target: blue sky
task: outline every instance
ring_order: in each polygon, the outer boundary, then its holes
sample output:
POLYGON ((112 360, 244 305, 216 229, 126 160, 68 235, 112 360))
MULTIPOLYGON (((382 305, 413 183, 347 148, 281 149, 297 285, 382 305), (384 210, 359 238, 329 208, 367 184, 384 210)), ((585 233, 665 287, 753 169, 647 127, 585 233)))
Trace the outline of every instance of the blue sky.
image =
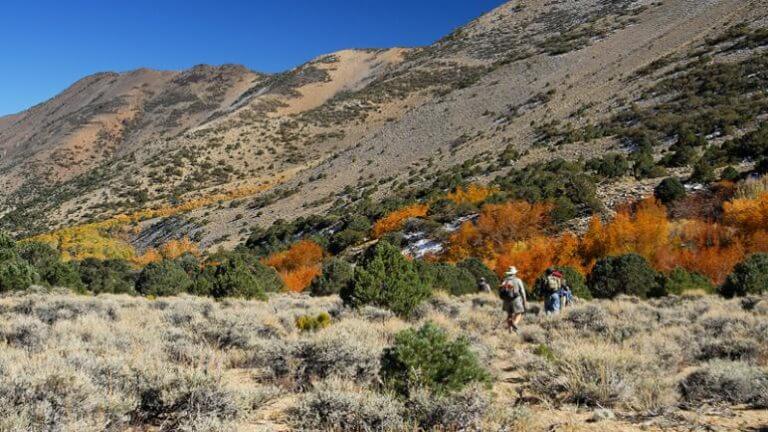
POLYGON ((288 69, 318 55, 346 48, 413 46, 429 44, 459 26, 501 4, 503 0, 317 0, 271 1, 221 0, 217 1, 145 0, 114 1, 106 0, 3 0, 0 6, 0 115, 18 112, 51 97, 82 77, 100 71, 124 71, 142 67, 178 70, 202 63, 213 64, 238 63, 259 71, 274 72, 288 69))

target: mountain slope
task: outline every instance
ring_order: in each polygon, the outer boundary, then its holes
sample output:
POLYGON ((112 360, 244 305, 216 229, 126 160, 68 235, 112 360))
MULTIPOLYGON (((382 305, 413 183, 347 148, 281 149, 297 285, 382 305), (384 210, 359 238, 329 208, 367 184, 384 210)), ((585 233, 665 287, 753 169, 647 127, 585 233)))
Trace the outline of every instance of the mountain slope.
MULTIPOLYGON (((713 0, 622 1, 572 0, 508 2, 429 46, 415 49, 349 50, 320 57, 293 70, 275 75, 258 74, 237 66, 197 67, 185 72, 136 71, 124 74, 99 74, 80 81, 56 98, 18 115, 0 119, 0 179, 9 186, 1 193, 2 225, 21 233, 40 231, 155 206, 166 206, 224 192, 237 199, 225 205, 216 203, 184 208, 184 216, 204 247, 235 244, 254 225, 321 212, 337 200, 349 199, 346 186, 382 195, 398 187, 430 183, 439 171, 473 160, 481 180, 504 169, 491 162, 509 147, 522 154, 518 166, 558 156, 570 159, 598 155, 618 144, 612 138, 547 147, 541 145, 543 125, 568 121, 576 127, 605 120, 659 81, 657 76, 636 74, 660 59, 684 55, 707 39, 740 22, 763 27, 767 6, 761 1, 713 0)), ((144 230, 172 230, 159 219, 155 217, 141 224, 144 230)))

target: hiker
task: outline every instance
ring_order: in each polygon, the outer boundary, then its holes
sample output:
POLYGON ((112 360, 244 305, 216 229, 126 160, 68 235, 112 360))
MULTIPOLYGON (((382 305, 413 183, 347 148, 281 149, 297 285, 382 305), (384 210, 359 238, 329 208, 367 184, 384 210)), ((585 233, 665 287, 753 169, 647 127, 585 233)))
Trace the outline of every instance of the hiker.
POLYGON ((562 286, 559 292, 560 308, 561 310, 567 307, 572 305, 574 301, 574 297, 571 288, 567 285, 567 281, 564 279, 562 279, 562 286))
POLYGON ((478 285, 478 291, 481 292, 486 293, 490 293, 491 291, 491 287, 484 277, 481 277, 479 282, 478 285))
POLYGON ((501 285, 500 294, 503 301, 503 308, 507 313, 507 325, 509 332, 518 331, 518 325, 522 319, 527 307, 527 300, 525 288, 523 281, 517 277, 517 270, 513 265, 505 274, 505 278, 501 285))
POLYGON ((561 300, 560 296, 563 285, 562 273, 550 267, 546 270, 545 279, 545 289, 546 293, 545 308, 545 313, 550 314, 558 314, 561 308, 561 300))

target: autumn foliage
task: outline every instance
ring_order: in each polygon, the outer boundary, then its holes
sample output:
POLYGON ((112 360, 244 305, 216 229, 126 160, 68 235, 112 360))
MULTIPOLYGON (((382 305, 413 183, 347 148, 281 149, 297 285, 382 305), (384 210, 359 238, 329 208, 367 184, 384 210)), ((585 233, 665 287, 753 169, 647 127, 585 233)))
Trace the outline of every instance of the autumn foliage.
POLYGON ((264 264, 268 265, 276 269, 288 290, 294 292, 300 292, 305 290, 311 284, 312 280, 322 272, 322 263, 324 255, 324 251, 322 247, 316 243, 310 240, 302 240, 292 245, 288 250, 276 253, 270 256, 264 260, 264 264))
POLYGON ((142 267, 153 262, 158 262, 164 259, 171 260, 178 258, 187 253, 200 258, 201 253, 197 245, 188 238, 186 237, 178 240, 173 239, 156 249, 152 248, 148 249, 145 253, 130 260, 135 264, 142 267))
POLYGON ((539 203, 530 203, 521 201, 501 204, 488 204, 483 207, 476 222, 469 221, 462 224, 458 230, 450 236, 447 254, 448 259, 456 261, 472 256, 491 261, 500 254, 514 247, 516 243, 533 237, 542 235, 549 226, 549 214, 552 209, 551 204, 539 203))
POLYGON ((725 223, 733 226, 750 237, 748 241, 750 252, 755 252, 764 251, 767 244, 768 234, 768 193, 763 193, 753 198, 740 198, 724 204, 723 208, 724 212, 723 218, 725 223))
POLYGON ((493 194, 497 192, 497 189, 482 186, 474 184, 471 184, 466 187, 457 187, 455 191, 447 194, 445 198, 457 204, 480 204, 493 194))
POLYGON ((667 249, 670 243, 670 225, 665 207, 654 199, 644 199, 634 207, 628 206, 619 210, 611 223, 603 225, 597 216, 593 218, 588 230, 583 239, 583 256, 590 265, 603 256, 637 253, 657 267, 663 266, 667 249))
POLYGON ((500 276, 511 266, 516 266, 519 270, 519 277, 530 284, 550 266, 568 266, 583 271, 582 260, 579 254, 579 239, 571 233, 566 233, 560 236, 554 237, 537 236, 526 241, 513 244, 505 251, 496 257, 494 269, 500 276))
MULTIPOLYGON (((45 243, 57 249, 63 261, 80 260, 88 258, 104 259, 125 259, 139 266, 162 259, 164 255, 163 251, 151 250, 139 255, 128 239, 138 228, 137 223, 145 220, 172 216, 184 213, 224 201, 228 201, 253 195, 268 189, 271 185, 246 186, 219 193, 211 194, 189 200, 177 205, 156 207, 142 210, 129 214, 120 214, 102 221, 67 227, 29 238, 28 240, 45 243)), ((191 248, 182 252, 192 252, 191 248)), ((172 245, 172 249, 180 245, 172 245)))
POLYGON ((722 221, 694 219, 671 220, 666 207, 651 197, 619 208, 612 220, 604 221, 596 216, 592 218, 585 233, 580 237, 568 232, 558 235, 548 234, 554 231, 548 215, 552 207, 546 204, 532 204, 524 202, 485 205, 475 222, 466 222, 450 236, 444 260, 457 261, 472 256, 480 258, 500 275, 510 266, 517 266, 523 280, 531 284, 548 266, 570 266, 584 273, 589 272, 597 260, 603 257, 634 253, 641 255, 659 271, 668 272, 678 267, 704 275, 716 283, 722 283, 737 263, 751 253, 768 251, 768 193, 754 198, 739 198, 724 204, 722 221))
POLYGON ((425 217, 428 211, 428 206, 424 204, 413 204, 392 212, 375 223, 372 229, 372 235, 374 238, 378 238, 387 233, 401 229, 405 221, 412 218, 425 217))

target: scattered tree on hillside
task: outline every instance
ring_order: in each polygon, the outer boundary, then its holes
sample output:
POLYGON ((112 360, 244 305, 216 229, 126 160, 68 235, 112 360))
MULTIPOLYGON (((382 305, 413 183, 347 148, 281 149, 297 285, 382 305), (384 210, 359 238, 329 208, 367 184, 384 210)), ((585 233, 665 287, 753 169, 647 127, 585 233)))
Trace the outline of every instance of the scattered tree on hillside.
POLYGON ((588 278, 588 287, 595 298, 613 298, 620 294, 634 295, 643 298, 659 292, 658 273, 652 269, 646 259, 636 253, 617 256, 609 256, 598 260, 588 278))
POLYGON ((654 196, 663 203, 666 204, 679 200, 686 196, 686 191, 684 186, 678 177, 668 177, 661 182, 654 190, 654 196))
POLYGON ((736 265, 732 274, 728 276, 725 282, 720 288, 720 293, 727 297, 740 296, 751 294, 760 294, 768 292, 768 254, 764 253, 758 253, 750 256, 744 261, 736 265))
POLYGON ((430 287, 420 276, 413 263, 405 258, 398 249, 384 242, 380 242, 375 246, 369 249, 364 257, 355 269, 353 281, 339 293, 346 304, 356 307, 368 304, 385 307, 402 316, 407 316, 413 313, 415 307, 431 295, 430 287))
POLYGON ((354 268, 346 261, 335 257, 327 259, 323 262, 322 273, 311 282, 310 291, 313 296, 324 296, 337 294, 353 280, 354 274, 354 268))

